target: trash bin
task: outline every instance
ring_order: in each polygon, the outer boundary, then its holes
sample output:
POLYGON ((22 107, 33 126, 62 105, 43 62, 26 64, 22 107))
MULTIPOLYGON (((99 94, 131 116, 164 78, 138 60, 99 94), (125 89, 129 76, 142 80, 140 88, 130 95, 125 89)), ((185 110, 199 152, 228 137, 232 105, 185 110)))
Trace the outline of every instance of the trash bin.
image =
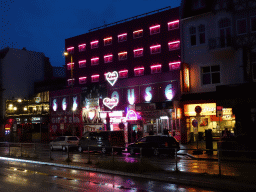
POLYGON ((206 130, 205 131, 205 137, 206 145, 207 153, 209 154, 213 154, 213 150, 212 152, 213 148, 212 135, 212 130, 210 129, 206 130))

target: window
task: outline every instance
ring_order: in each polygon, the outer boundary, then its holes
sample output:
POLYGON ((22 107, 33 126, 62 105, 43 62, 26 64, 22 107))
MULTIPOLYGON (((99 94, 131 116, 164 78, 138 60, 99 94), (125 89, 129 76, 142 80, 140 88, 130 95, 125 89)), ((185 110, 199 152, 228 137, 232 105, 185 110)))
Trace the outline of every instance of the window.
POLYGON ((104 58, 104 63, 109 63, 113 61, 113 55, 105 55, 104 58))
POLYGON ((141 48, 133 50, 134 52, 134 57, 139 57, 143 56, 143 48, 141 48))
POLYGON ((112 37, 107 37, 109 38, 105 38, 104 41, 104 46, 111 45, 112 43, 112 37))
POLYGON ((91 82, 99 82, 99 75, 92 75, 91 78, 91 82))
POLYGON ((139 67, 141 68, 135 68, 134 71, 134 76, 140 76, 144 75, 144 67, 139 67))
POLYGON ((86 67, 86 60, 82 60, 78 62, 79 64, 79 68, 83 68, 86 67))
POLYGON ((256 31, 256 17, 251 17, 251 31, 254 32, 256 31))
POLYGON ((219 25, 220 41, 220 46, 221 48, 231 46, 231 20, 229 18, 225 18, 220 20, 219 21, 219 25))
POLYGON ((86 50, 86 44, 80 44, 82 45, 78 45, 79 51, 80 52, 82 52, 86 50))
POLYGON ((220 83, 220 66, 218 65, 213 66, 201 67, 202 80, 202 84, 204 85, 211 84, 215 84, 220 83))
POLYGON ((204 44, 205 42, 205 25, 202 24, 198 26, 199 38, 199 42, 200 44, 204 44))
POLYGON ((85 84, 87 81, 87 77, 80 77, 79 80, 79 84, 85 84))
POLYGON ((180 49, 180 41, 172 41, 174 42, 169 42, 168 45, 169 51, 180 49))
POLYGON ((133 32, 133 37, 134 39, 143 37, 143 29, 139 30, 133 32))
POLYGON ((127 33, 123 33, 123 34, 118 35, 118 42, 122 42, 127 41, 127 33))
POLYGON ((160 64, 156 65, 152 65, 151 68, 151 74, 160 73, 161 73, 161 71, 162 65, 160 64))
POLYGON ((155 34, 160 33, 160 25, 156 25, 154 26, 153 26, 149 28, 150 30, 150 35, 154 35, 155 34))
POLYGON ((119 54, 118 52, 118 57, 119 61, 124 60, 128 59, 127 58, 127 52, 120 52, 119 54))
POLYGON ((156 46, 151 46, 150 49, 150 53, 153 54, 161 53, 161 45, 154 45, 156 46))
POLYGON ((237 33, 238 35, 245 34, 247 31, 247 26, 246 19, 240 19, 242 20, 237 20, 236 25, 237 33))
POLYGON ((71 79, 66 80, 68 81, 68 86, 71 86, 73 84, 74 86, 74 77, 73 80, 71 79))
POLYGON ((91 49, 99 48, 98 47, 99 45, 99 41, 97 40, 95 41, 93 41, 89 44, 91 44, 91 49))
POLYGON ((67 66, 67 70, 71 70, 71 66, 73 70, 74 68, 74 63, 68 63, 67 66))
POLYGON ((128 76, 128 70, 123 70, 119 71, 119 78, 127 78, 128 76))
POLYGON ((178 62, 170 62, 169 65, 169 71, 175 70, 179 70, 180 68, 181 62, 177 61, 178 62))
POLYGON ((190 38, 190 45, 192 46, 196 45, 196 27, 191 27, 189 28, 190 38))
POLYGON ((169 22, 168 25, 168 31, 176 29, 180 28, 179 27, 179 20, 174 20, 176 21, 169 22))
POLYGON ((196 10, 199 9, 204 8, 206 4, 205 3, 206 0, 193 0, 192 5, 192 9, 196 10))
POLYGON ((70 54, 74 54, 74 47, 69 47, 68 49, 67 47, 67 52, 70 54))
POLYGON ((91 59, 91 65, 93 66, 94 65, 98 65, 99 63, 99 57, 95 57, 91 59))

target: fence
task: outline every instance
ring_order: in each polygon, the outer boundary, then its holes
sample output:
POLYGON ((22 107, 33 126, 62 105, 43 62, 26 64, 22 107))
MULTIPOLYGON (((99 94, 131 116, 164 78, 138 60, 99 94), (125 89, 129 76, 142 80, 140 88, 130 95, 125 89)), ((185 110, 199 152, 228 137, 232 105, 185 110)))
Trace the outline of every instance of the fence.
MULTIPOLYGON (((142 148, 137 148, 138 153, 134 155, 130 155, 130 149, 126 148, 122 151, 124 155, 116 155, 116 151, 121 148, 108 148, 109 154, 106 155, 101 153, 93 153, 89 145, 87 150, 80 154, 76 151, 71 151, 68 147, 66 152, 62 151, 51 151, 49 144, 27 143, 0 143, 0 156, 26 158, 35 160, 56 162, 57 163, 78 163, 85 165, 85 163, 93 164, 100 160, 116 161, 133 162, 141 162, 145 159, 154 165, 159 166, 168 171, 177 171, 201 173, 235 176, 239 176, 247 174, 250 175, 254 175, 256 168, 255 161, 256 163, 256 151, 219 150, 210 150, 200 149, 202 154, 193 155, 193 153, 198 151, 195 149, 183 149, 171 151, 171 155, 151 156, 144 156, 144 152, 142 148), (206 153, 210 154, 213 153, 213 155, 207 155, 206 153)), ((160 151, 163 149, 159 148, 157 149, 160 151)))

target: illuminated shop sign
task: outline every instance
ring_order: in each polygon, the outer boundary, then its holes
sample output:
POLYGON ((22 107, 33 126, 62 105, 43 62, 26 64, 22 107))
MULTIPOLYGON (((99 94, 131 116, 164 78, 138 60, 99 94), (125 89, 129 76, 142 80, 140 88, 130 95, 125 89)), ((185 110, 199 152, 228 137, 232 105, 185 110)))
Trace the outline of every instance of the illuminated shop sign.
POLYGON ((137 120, 138 119, 137 116, 136 112, 134 110, 130 110, 127 112, 126 119, 127 120, 137 120))
POLYGON ((133 105, 135 102, 135 98, 134 89, 128 89, 127 94, 128 101, 130 105, 133 105))
POLYGON ((189 65, 184 63, 183 62, 182 69, 182 78, 183 92, 189 92, 190 84, 189 69, 189 65))
POLYGON ((116 71, 112 71, 114 72, 109 72, 106 74, 106 78, 107 80, 110 84, 112 86, 115 84, 118 78, 118 72, 116 71))
POLYGON ((151 94, 152 88, 151 87, 147 87, 145 90, 145 101, 149 102, 150 100, 151 102, 152 96, 152 92, 151 94))
POLYGON ((75 111, 77 109, 78 105, 77 100, 77 96, 76 96, 74 97, 73 98, 73 105, 72 110, 75 111))
POLYGON ((168 100, 172 100, 173 97, 172 84, 168 84, 165 89, 165 95, 167 99, 168 100))
POLYGON ((117 106, 119 101, 118 98, 114 97, 110 98, 104 98, 103 100, 103 104, 110 109, 112 109, 116 106, 117 106))
POLYGON ((62 109, 65 111, 67 107, 67 105, 66 98, 63 98, 62 101, 62 109))
POLYGON ((57 103, 57 99, 53 99, 53 104, 52 105, 53 111, 56 111, 58 106, 57 103))

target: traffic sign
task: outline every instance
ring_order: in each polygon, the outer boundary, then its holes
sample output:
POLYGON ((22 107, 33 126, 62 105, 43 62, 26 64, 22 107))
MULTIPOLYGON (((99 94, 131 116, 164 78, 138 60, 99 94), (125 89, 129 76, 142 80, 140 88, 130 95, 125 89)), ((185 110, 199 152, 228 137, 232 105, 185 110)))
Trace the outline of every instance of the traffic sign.
POLYGON ((192 122, 192 124, 195 128, 196 127, 198 126, 198 122, 195 118, 192 122))

